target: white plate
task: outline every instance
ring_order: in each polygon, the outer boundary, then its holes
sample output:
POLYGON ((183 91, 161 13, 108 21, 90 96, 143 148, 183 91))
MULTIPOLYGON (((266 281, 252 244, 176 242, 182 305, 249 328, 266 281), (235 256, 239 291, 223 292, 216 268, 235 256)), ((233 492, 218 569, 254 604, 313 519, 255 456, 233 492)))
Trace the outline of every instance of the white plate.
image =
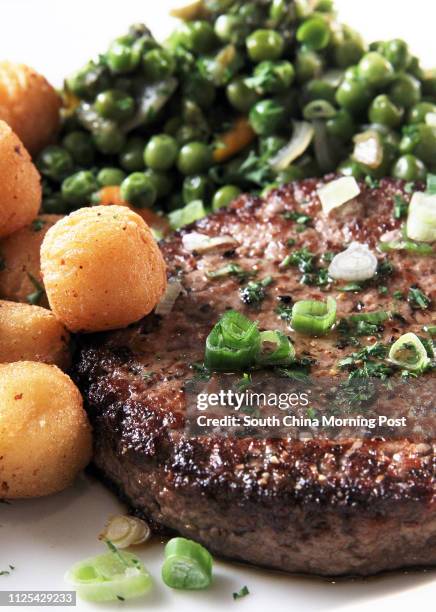
MULTIPOLYGON (((398 612, 404 609, 429 609, 436 596, 434 572, 400 573, 366 580, 330 582, 317 579, 292 577, 254 569, 236 564, 217 562, 214 586, 205 593, 173 592, 162 584, 159 577, 164 547, 157 541, 138 550, 154 579, 154 588, 148 597, 134 602, 101 607, 78 602, 78 610, 100 610, 108 608, 128 610, 175 610, 182 612, 222 611, 229 606, 241 611, 260 612, 272 608, 277 612, 288 610, 314 612, 340 610, 398 612), (235 603, 231 595, 244 585, 248 586, 251 595, 235 603)), ((0 576, 0 589, 8 590, 25 589, 66 589, 62 575, 75 561, 103 551, 97 537, 108 516, 122 509, 113 495, 93 480, 82 477, 74 487, 59 495, 43 499, 15 502, 10 505, 0 504, 0 571, 12 564, 16 569, 8 576, 0 576)), ((32 64, 58 86, 66 74, 106 47, 108 40, 121 33, 134 21, 145 21, 162 37, 170 31, 172 24, 166 15, 169 6, 175 3, 171 0, 77 0, 70 2, 55 0, 1 0, 0 37, 0 57, 32 64)), ((337 0, 344 20, 358 28, 369 39, 382 38, 387 30, 390 37, 403 36, 409 40, 415 53, 419 53, 428 66, 433 61, 435 8, 428 0, 414 0, 411 13, 409 0, 337 0)))

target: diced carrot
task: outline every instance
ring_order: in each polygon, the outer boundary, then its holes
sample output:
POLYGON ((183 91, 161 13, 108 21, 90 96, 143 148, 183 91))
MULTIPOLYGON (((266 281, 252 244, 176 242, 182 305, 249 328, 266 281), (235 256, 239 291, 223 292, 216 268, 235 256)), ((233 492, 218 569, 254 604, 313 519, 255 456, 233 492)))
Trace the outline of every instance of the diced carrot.
POLYGON ((122 199, 119 186, 109 186, 102 188, 98 193, 100 205, 123 205, 128 207, 142 217, 149 226, 165 235, 170 231, 170 227, 166 218, 147 208, 142 209, 133 207, 127 202, 122 199))
POLYGON ((220 163, 225 161, 232 157, 247 147, 255 138, 255 133, 251 127, 247 118, 245 117, 239 117, 234 123, 233 127, 227 132, 220 136, 218 143, 213 155, 215 162, 220 163))

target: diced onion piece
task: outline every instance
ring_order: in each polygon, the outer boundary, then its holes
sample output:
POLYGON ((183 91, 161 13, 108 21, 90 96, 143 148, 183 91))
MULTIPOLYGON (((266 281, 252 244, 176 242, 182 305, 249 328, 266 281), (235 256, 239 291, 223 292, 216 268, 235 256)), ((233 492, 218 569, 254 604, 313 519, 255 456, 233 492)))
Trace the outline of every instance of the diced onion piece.
POLYGON ((355 145, 353 155, 354 160, 372 169, 376 169, 380 167, 383 161, 383 148, 379 134, 374 131, 370 131, 357 135, 354 139, 355 145))
POLYGON ((342 177, 329 183, 318 190, 318 195, 322 204, 323 212, 327 215, 334 209, 343 205, 359 195, 360 193, 360 189, 354 177, 342 177))
POLYGON ((426 350, 420 339, 413 333, 409 332, 401 336, 392 346, 389 353, 389 358, 392 363, 409 370, 416 371, 422 371, 428 364, 430 360, 426 350))
POLYGON ((274 171, 277 172, 284 170, 296 159, 300 157, 306 150, 309 146, 314 136, 314 129, 311 123, 304 121, 295 121, 293 124, 293 131, 292 136, 287 145, 278 151, 278 153, 270 160, 270 164, 274 171))
POLYGON ((100 536, 100 539, 110 540, 117 548, 123 549, 144 543, 150 536, 150 528, 146 522, 136 517, 123 515, 116 515, 111 518, 106 525, 104 530, 100 536))
POLYGON ((328 271, 329 276, 337 280, 351 281, 354 282, 367 280, 374 277, 376 273, 378 262, 376 256, 371 252, 366 244, 362 244, 354 241, 346 250, 336 255, 330 264, 328 271))
POLYGON ((196 0, 188 4, 185 4, 181 6, 177 6, 170 10, 170 16, 187 21, 198 19, 202 17, 204 12, 204 6, 202 0, 196 0))
POLYGON ((179 280, 175 279, 170 279, 167 286, 166 290, 161 300, 156 307, 155 312, 158 315, 163 316, 167 316, 172 310, 175 303, 181 292, 183 287, 179 280))
POLYGON ((407 223, 407 236, 414 240, 422 242, 432 242, 436 241, 436 195, 431 195, 421 192, 415 192, 412 197, 409 208, 407 223))
POLYGON ((436 113, 430 112, 431 113, 427 113, 425 117, 425 123, 430 126, 432 127, 436 127, 436 113))
POLYGON ((134 554, 119 551, 112 543, 107 542, 111 547, 111 552, 93 557, 77 563, 67 572, 65 579, 77 592, 80 597, 86 601, 101 602, 117 601, 139 597, 146 593, 152 587, 152 581, 142 562, 134 554))
POLYGON ((191 252, 195 251, 199 253, 203 253, 222 247, 227 247, 234 246, 238 244, 236 240, 230 236, 224 236, 212 237, 196 232, 192 232, 183 236, 182 239, 183 246, 186 250, 191 252))

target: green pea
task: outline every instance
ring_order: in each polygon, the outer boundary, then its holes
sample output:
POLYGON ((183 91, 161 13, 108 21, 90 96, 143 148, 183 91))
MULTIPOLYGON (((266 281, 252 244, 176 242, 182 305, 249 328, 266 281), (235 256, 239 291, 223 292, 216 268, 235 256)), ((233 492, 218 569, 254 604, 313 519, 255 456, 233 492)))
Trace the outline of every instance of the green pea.
POLYGON ((365 45, 361 36, 353 29, 345 25, 343 25, 341 30, 334 42, 334 49, 333 51, 335 64, 340 68, 346 68, 357 64, 365 53, 365 45))
POLYGON ((407 154, 400 157, 395 163, 391 172, 393 177, 407 181, 425 180, 427 173, 427 169, 423 162, 414 155, 410 154, 407 154))
POLYGON ((351 159, 344 160, 339 166, 337 171, 344 176, 351 176, 357 179, 357 180, 362 179, 365 175, 365 170, 361 167, 359 163, 351 159))
POLYGON ((182 120, 180 116, 176 116, 171 117, 165 122, 164 127, 164 133, 169 134, 167 135, 175 136, 175 135, 182 124, 182 120))
POLYGON ((203 202, 207 202, 210 196, 211 186, 210 180, 204 175, 195 175, 191 176, 187 176, 184 180, 183 185, 183 200, 186 205, 195 200, 202 200, 203 202))
POLYGON ((89 171, 82 170, 66 178, 62 183, 61 190, 63 199, 69 204, 73 206, 82 206, 90 203, 92 194, 100 188, 93 173, 89 171))
POLYGON ((371 99, 371 94, 366 83, 360 79, 354 78, 355 79, 347 78, 342 81, 342 82, 336 92, 336 102, 343 108, 354 114, 364 110, 368 105, 371 99))
POLYGON ((124 134, 116 124, 108 120, 106 122, 101 124, 98 130, 93 135, 93 142, 98 151, 104 154, 119 154, 125 144, 126 138, 124 134))
POLYGON ((436 113, 436 104, 429 102, 420 102, 412 107, 409 112, 408 119, 409 123, 416 124, 421 123, 425 123, 426 119, 426 115, 429 113, 436 113))
POLYGON ((382 44, 382 51, 381 51, 388 61, 391 63, 395 70, 405 70, 409 64, 411 59, 408 46, 404 40, 398 39, 393 39, 395 40, 388 41, 382 44))
POLYGON ((247 85, 256 90, 256 92, 262 95, 268 94, 281 93, 289 89, 295 77, 295 71, 293 66, 289 61, 283 60, 278 61, 264 61, 259 63, 256 67, 254 71, 253 77, 247 80, 247 85))
POLYGON ((351 139, 354 133, 355 129, 354 123, 352 117, 348 111, 344 109, 342 109, 337 112, 335 116, 331 118, 326 121, 326 127, 328 134, 337 138, 345 142, 351 139))
POLYGON ((296 166, 291 165, 284 170, 278 173, 276 178, 278 183, 282 185, 304 178, 304 173, 302 169, 296 166))
POLYGON ((124 170, 130 173, 144 169, 144 150, 146 143, 142 137, 134 136, 129 138, 120 153, 119 158, 119 164, 124 170))
POLYGON ((47 214, 65 214, 69 211, 69 207, 67 203, 63 198, 61 194, 53 194, 47 196, 43 198, 42 205, 42 211, 47 214))
POLYGON ((135 40, 132 36, 127 36, 117 38, 110 46, 106 56, 106 61, 112 73, 129 73, 136 69, 139 64, 144 48, 144 40, 141 38, 135 40))
POLYGON ((178 146, 176 140, 170 136, 165 134, 161 134, 152 137, 145 148, 144 153, 144 163, 150 168, 154 170, 166 170, 172 167, 177 158, 178 152, 178 146))
POLYGON ((305 84, 304 90, 304 98, 308 101, 323 99, 334 105, 335 101, 336 87, 330 83, 325 80, 321 79, 314 79, 305 84))
POLYGON ((224 14, 219 16, 215 23, 214 30, 215 28, 215 33, 220 40, 225 43, 230 43, 237 44, 244 40, 249 32, 248 26, 240 16, 232 14, 224 14))
POLYGON ((287 13, 288 9, 288 4, 286 0, 273 0, 271 4, 269 13, 270 17, 273 22, 278 25, 285 17, 287 13))
POLYGON ((135 172, 131 174, 121 183, 120 192, 122 199, 129 203, 133 206, 139 208, 151 208, 155 203, 157 196, 157 191, 151 179, 141 172, 135 172))
POLYGON ((181 26, 178 32, 178 37, 181 44, 191 51, 198 54, 205 54, 213 50, 216 45, 217 41, 213 27, 209 22, 199 20, 185 23, 181 26))
POLYGON ((155 82, 171 76, 175 70, 176 64, 175 60, 170 52, 164 49, 152 49, 145 54, 142 59, 143 70, 147 80, 151 82, 155 82))
POLYGON ((434 164, 434 160, 436 159, 436 128, 423 124, 413 125, 411 130, 404 135, 400 147, 400 151, 407 153, 412 152, 425 163, 430 165, 434 164))
POLYGON ((257 92, 246 85, 244 77, 238 77, 229 83, 226 88, 226 92, 227 98, 232 106, 237 110, 243 113, 248 112, 259 99, 257 92))
POLYGON ((394 75, 394 69, 387 59, 377 52, 369 52, 363 56, 358 65, 359 75, 368 85, 375 87, 383 87, 391 81, 394 75))
POLYGON ((83 166, 89 166, 93 164, 95 155, 95 151, 91 136, 86 132, 77 130, 69 133, 63 138, 62 143, 63 147, 68 151, 76 163, 83 166))
POLYGON ((322 59, 319 55, 311 51, 304 50, 297 53, 295 64, 296 75, 297 79, 301 84, 317 77, 321 74, 323 67, 322 59))
POLYGON ((192 125, 182 125, 177 132, 175 136, 178 145, 184 145, 193 141, 203 142, 205 138, 205 134, 200 126, 192 125))
POLYGON ((251 110, 249 116, 250 123, 253 129, 258 135, 265 136, 272 134, 284 123, 287 115, 286 110, 282 104, 272 99, 268 99, 266 100, 262 100, 255 104, 251 110))
POLYGON ((405 108, 409 108, 419 102, 421 98, 421 84, 416 78, 409 74, 404 73, 397 76, 395 80, 392 84, 389 90, 389 96, 394 103, 405 108))
POLYGON ((266 60, 276 60, 280 58, 284 49, 284 40, 280 33, 269 29, 258 29, 251 34, 246 40, 246 45, 248 54, 251 60, 255 62, 260 62, 266 60))
POLYGON ((235 199, 241 194, 241 190, 237 186, 231 185, 225 185, 218 190, 215 194, 212 201, 212 209, 215 211, 221 208, 226 207, 235 199))
POLYGON ((317 51, 325 48, 329 43, 331 34, 329 26, 326 20, 320 17, 315 16, 308 19, 301 24, 297 30, 296 36, 298 41, 305 45, 308 48, 317 51))
POLYGON ((422 89, 423 95, 433 97, 431 98, 436 98, 436 70, 430 70, 423 75, 422 80, 422 89))
POLYGON ((99 115, 107 119, 111 119, 118 122, 124 121, 132 117, 135 112, 135 104, 134 100, 130 95, 118 90, 109 90, 104 92, 99 93, 95 101, 94 106, 99 115))
POLYGON ((55 181, 61 181, 73 171, 74 167, 74 162, 69 152, 65 149, 58 146, 52 145, 43 149, 38 156, 36 163, 38 170, 45 176, 55 181))
POLYGON ((182 82, 183 93, 184 97, 197 103, 201 108, 206 109, 210 108, 214 102, 216 97, 216 90, 212 82, 211 82, 195 71, 194 73, 186 75, 182 82))
POLYGON ((318 1, 316 5, 316 11, 326 13, 330 13, 334 12, 334 1, 332 0, 318 0, 318 1))
POLYGON ((110 83, 110 78, 106 67, 91 61, 90 61, 66 80, 66 85, 68 90, 78 97, 88 100, 93 100, 100 91, 107 89, 110 83))
POLYGON ((425 78, 425 74, 423 70, 420 65, 420 60, 416 56, 412 56, 409 62, 407 67, 407 71, 414 77, 419 80, 423 80, 425 78))
POLYGON ((251 26, 259 26, 264 20, 264 16, 263 7, 259 6, 258 2, 243 2, 239 9, 238 13, 241 19, 245 22, 251 26))
POLYGON ((177 165, 180 172, 185 175, 199 174, 207 170, 210 166, 212 162, 212 154, 211 149, 207 144, 200 142, 191 142, 184 145, 180 150, 177 161, 177 165))
POLYGON ((97 181, 101 187, 112 186, 119 186, 126 177, 126 175, 124 171, 118 168, 112 167, 105 167, 100 170, 97 175, 97 181))
POLYGON ((162 198, 167 196, 171 193, 173 185, 173 181, 171 176, 167 173, 155 170, 148 168, 144 173, 146 177, 150 180, 156 190, 157 198, 162 198))
POLYGON ((381 94, 374 99, 369 108, 369 118, 372 123, 378 123, 394 128, 401 124, 404 112, 403 109, 397 106, 391 101, 387 95, 381 94))

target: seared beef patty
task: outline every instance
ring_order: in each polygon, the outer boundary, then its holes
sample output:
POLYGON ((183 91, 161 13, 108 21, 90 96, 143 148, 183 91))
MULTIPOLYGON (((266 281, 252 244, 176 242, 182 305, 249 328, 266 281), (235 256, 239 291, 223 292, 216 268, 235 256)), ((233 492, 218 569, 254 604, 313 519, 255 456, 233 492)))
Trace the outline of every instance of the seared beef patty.
MULTIPOLYGON (((94 428, 95 467, 135 511, 157 524, 200 542, 216 554, 282 570, 329 575, 366 574, 408 566, 424 566, 436 563, 435 444, 431 430, 420 439, 382 439, 310 440, 190 437, 184 434, 185 384, 196 374, 192 364, 203 362, 205 339, 222 313, 231 307, 256 320, 261 329, 280 329, 293 340, 298 358, 310 358, 312 376, 339 374, 338 361, 359 349, 350 340, 350 333, 333 332, 319 340, 290 331, 289 322, 279 317, 277 308, 305 298, 324 300, 329 294, 338 301, 338 320, 352 313, 388 310, 397 314, 380 329, 380 342, 388 344, 408 330, 422 335, 422 326, 434 322, 436 294, 434 259, 401 251, 377 255, 382 265, 375 280, 364 284, 360 292, 339 291, 346 283, 330 283, 319 269, 327 266, 325 254, 341 252, 351 240, 367 243, 374 252, 382 234, 398 229, 403 221, 394 214, 395 195, 409 202, 410 194, 402 182, 384 178, 377 189, 361 183, 361 196, 325 217, 316 192, 323 182, 311 178, 272 192, 266 199, 241 196, 234 204, 169 237, 162 245, 170 276, 180 280, 184 288, 167 317, 152 315, 126 330, 83 338, 74 369, 94 428), (246 304, 240 299, 241 277, 233 274, 212 279, 206 274, 231 263, 256 273, 251 280, 274 277, 259 305, 246 304), (184 249, 182 237, 194 231, 211 236, 231 236, 236 242, 201 255, 184 249), (303 265, 278 266, 286 256, 304 249, 319 256, 306 274, 303 265), (414 286, 433 301, 425 307, 418 305, 409 292, 414 286)), ((415 386, 417 405, 424 390, 431 372, 423 375, 415 386)), ((360 348, 374 344, 376 337, 358 336, 360 348)))

